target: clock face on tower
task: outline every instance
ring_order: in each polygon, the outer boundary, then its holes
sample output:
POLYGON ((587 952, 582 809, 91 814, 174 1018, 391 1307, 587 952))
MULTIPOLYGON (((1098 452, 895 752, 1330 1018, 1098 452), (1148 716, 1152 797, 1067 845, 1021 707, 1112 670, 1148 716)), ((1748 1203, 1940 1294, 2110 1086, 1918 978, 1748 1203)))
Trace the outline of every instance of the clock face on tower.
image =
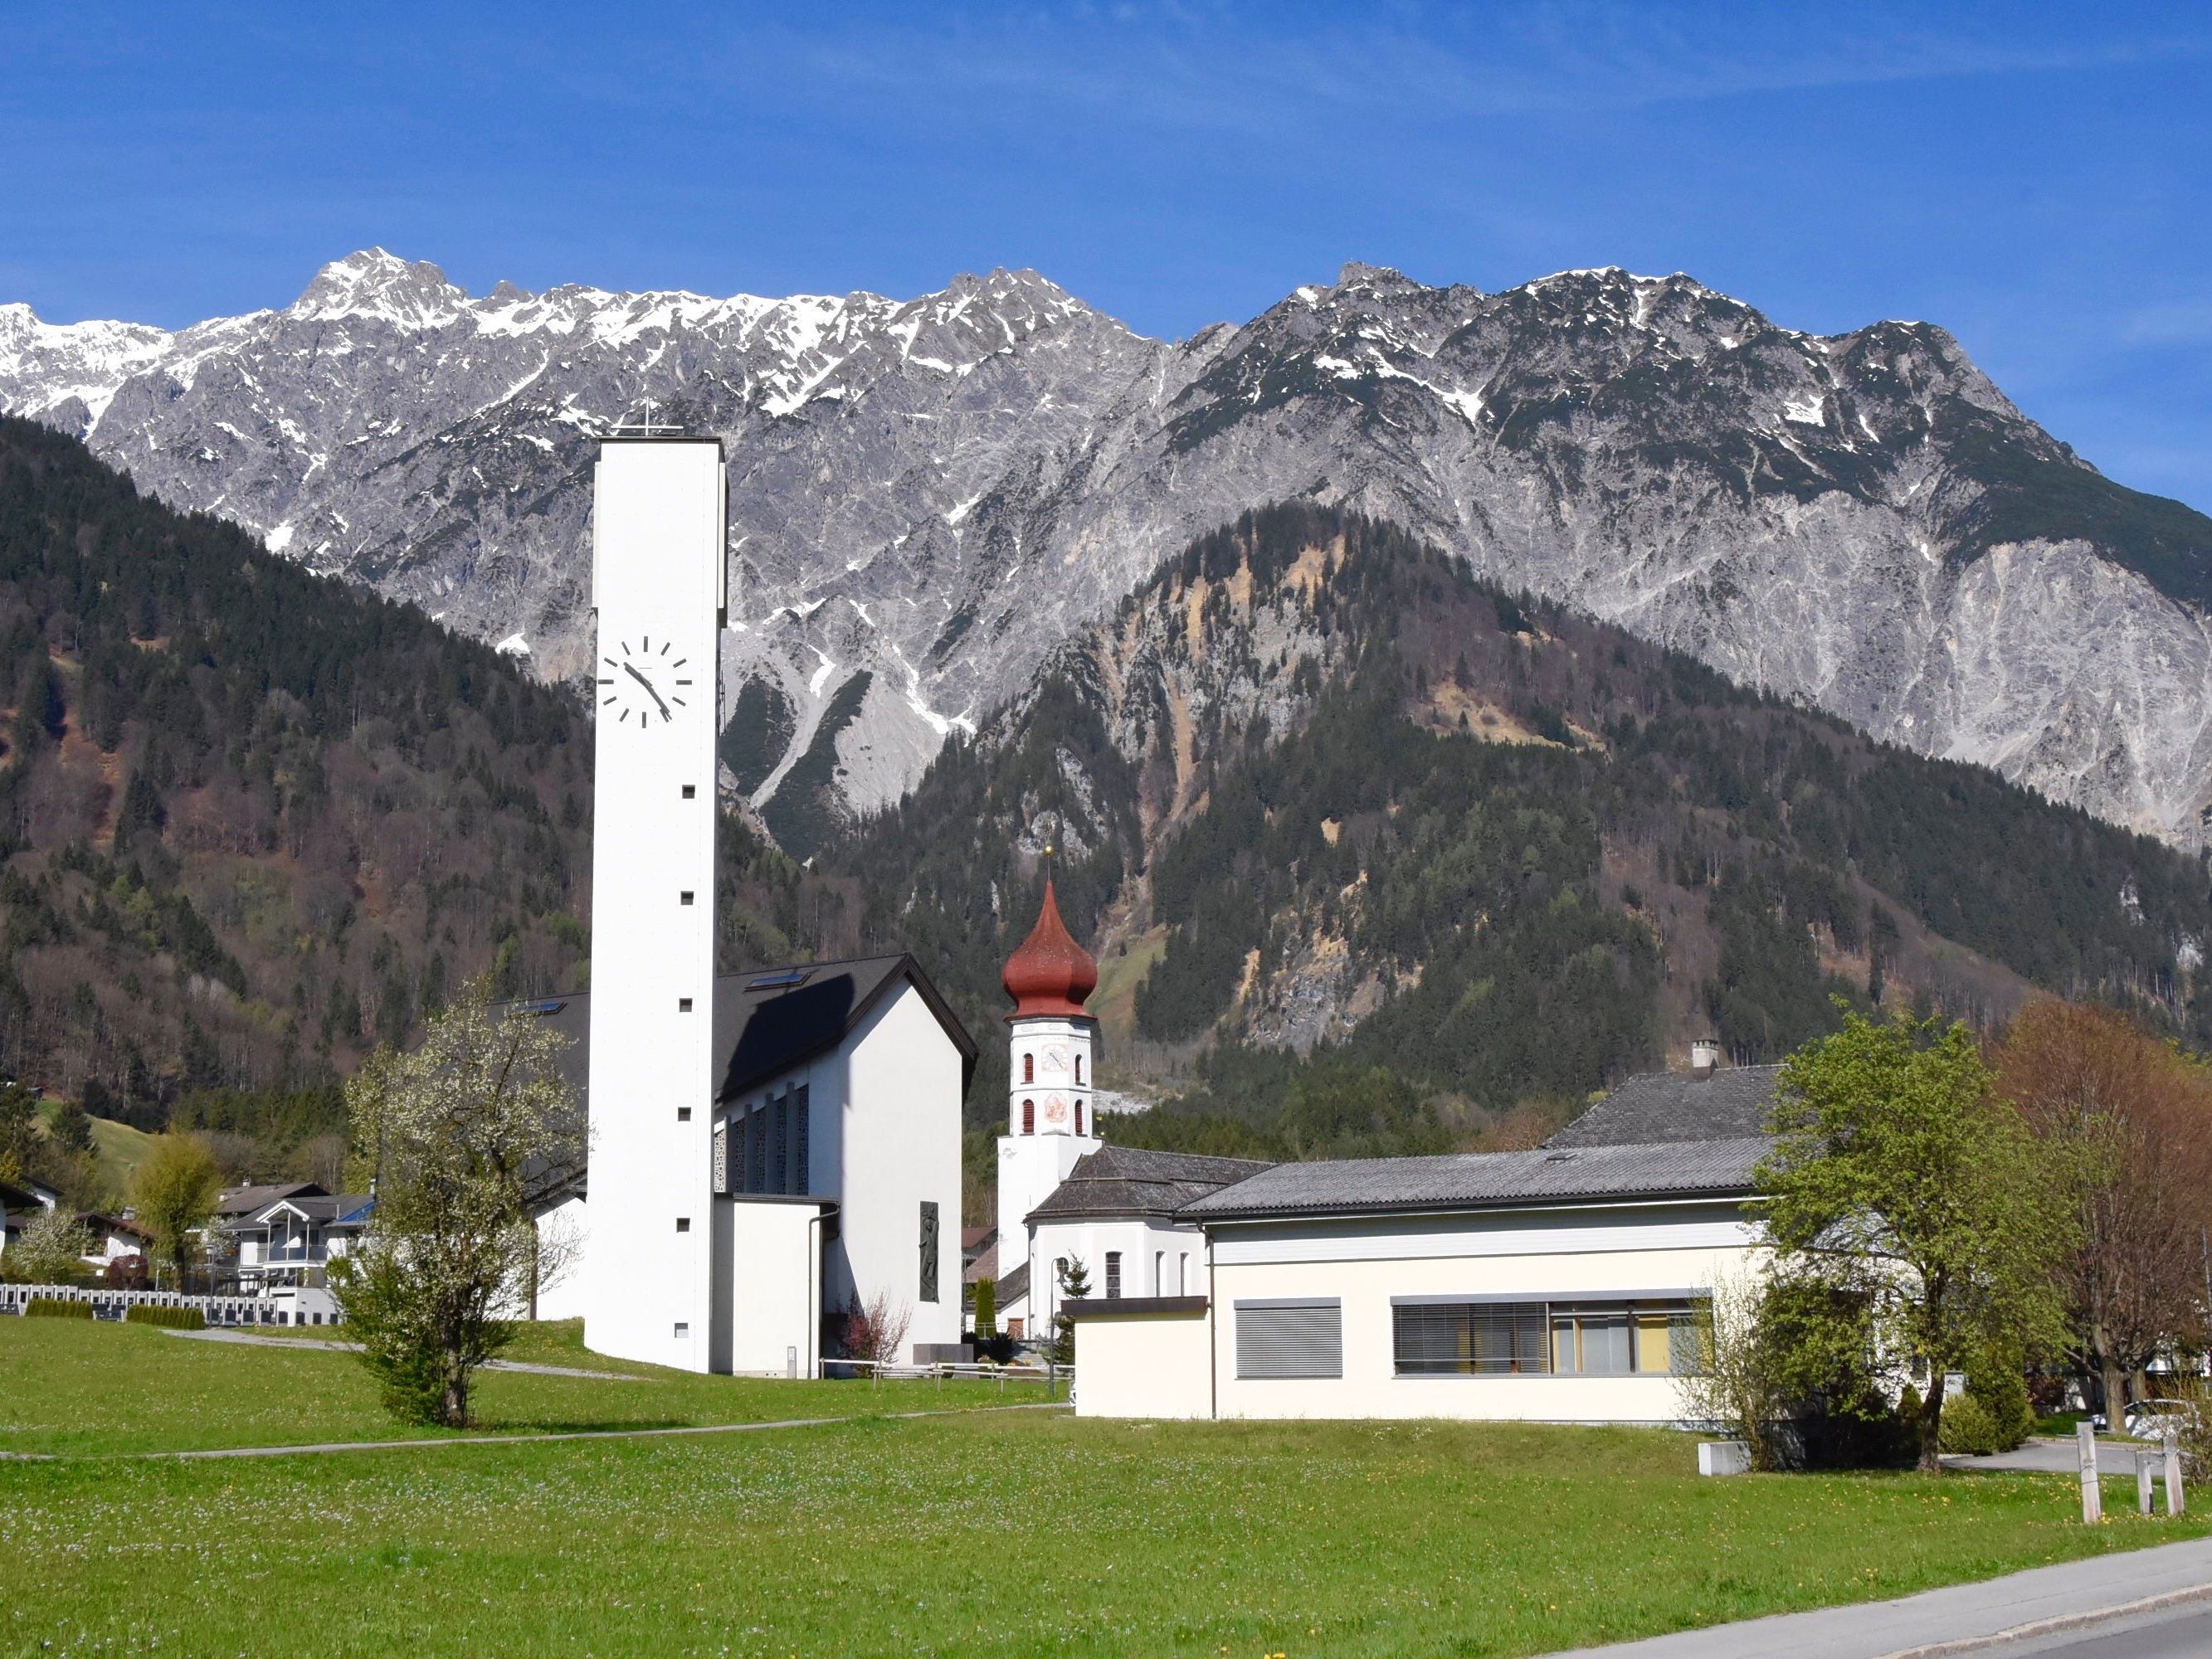
POLYGON ((671 643, 665 640, 657 646, 648 634, 634 641, 620 641, 615 654, 603 655, 599 684, 602 711, 613 714, 618 724, 627 724, 635 717, 640 726, 672 722, 678 710, 688 708, 694 684, 687 658, 675 656, 671 643))
POLYGON ((1069 1069, 1069 1050, 1064 1046, 1055 1044, 1046 1047, 1042 1052, 1042 1064, 1048 1073, 1064 1075, 1069 1069))

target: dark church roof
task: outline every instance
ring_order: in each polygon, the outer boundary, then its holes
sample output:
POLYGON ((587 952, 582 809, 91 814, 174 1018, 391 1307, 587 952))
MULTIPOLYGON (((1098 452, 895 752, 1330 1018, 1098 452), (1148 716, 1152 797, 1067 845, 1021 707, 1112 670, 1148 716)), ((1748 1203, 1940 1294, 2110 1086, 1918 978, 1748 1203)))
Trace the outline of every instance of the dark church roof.
POLYGON ((1718 1067, 1705 1076, 1680 1073, 1661 1073, 1634 1076, 1546 1142, 1548 1147, 1587 1147, 1748 1139, 1764 1136, 1780 1066, 1718 1067))
MULTIPOLYGON (((962 1054, 963 1091, 973 1075, 978 1052, 974 1040, 910 954, 763 969, 716 977, 714 987, 714 1037, 717 1101, 730 1100, 836 1048, 903 983, 912 983, 962 1054)), ((584 992, 519 1006, 534 1009, 573 1042, 562 1058, 564 1073, 579 1102, 587 1103, 590 993, 584 992)))
POLYGON ((1078 1159, 1067 1177, 1030 1212, 1028 1220, 1051 1220, 1106 1215, 1169 1215, 1194 1200, 1270 1169, 1269 1164, 1252 1160, 1196 1155, 1107 1145, 1078 1159))

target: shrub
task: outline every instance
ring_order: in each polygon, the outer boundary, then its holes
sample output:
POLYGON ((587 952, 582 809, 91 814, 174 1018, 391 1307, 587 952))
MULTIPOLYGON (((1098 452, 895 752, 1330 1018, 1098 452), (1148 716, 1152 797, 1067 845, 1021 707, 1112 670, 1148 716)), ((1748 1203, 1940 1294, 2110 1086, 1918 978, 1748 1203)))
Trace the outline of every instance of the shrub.
POLYGON ((25 1307, 25 1317, 91 1320, 94 1316, 91 1303, 51 1297, 33 1297, 25 1307))
POLYGON ((125 1315, 125 1322, 180 1330, 203 1330, 208 1328, 204 1313, 198 1308, 138 1304, 131 1305, 125 1315))
POLYGON ((1988 1455, 2002 1449, 2002 1434, 1989 1408, 1977 1395, 1964 1392, 1945 1401, 1940 1427, 1939 1442, 1942 1451, 1948 1454, 1988 1455))
POLYGON ((2035 1430, 2037 1419, 2031 1404, 2025 1370, 2016 1357, 2000 1353, 1969 1370, 1966 1388, 1966 1395, 1978 1400, 1989 1416, 1998 1443, 1996 1449, 2009 1450, 2023 1443, 2035 1430))

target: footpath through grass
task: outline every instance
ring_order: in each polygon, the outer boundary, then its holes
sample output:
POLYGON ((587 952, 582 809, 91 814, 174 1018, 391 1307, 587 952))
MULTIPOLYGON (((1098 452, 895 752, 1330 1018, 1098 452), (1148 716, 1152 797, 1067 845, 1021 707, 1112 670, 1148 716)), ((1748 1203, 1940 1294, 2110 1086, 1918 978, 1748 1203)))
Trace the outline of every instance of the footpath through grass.
MULTIPOLYGON (((1697 1477, 1691 1440, 1662 1431, 1440 1424, 1105 1424, 1029 1411, 899 1419, 866 1413, 936 1404, 932 1386, 744 1382, 647 1371, 629 1383, 516 1376, 487 1378, 486 1408, 514 1430, 566 1424, 854 1414, 830 1426, 697 1439, 542 1442, 199 1463, 97 1456, 160 1441, 295 1441, 400 1432, 378 1421, 349 1356, 190 1343, 142 1329, 0 1322, 0 1407, 16 1441, 91 1455, 0 1464, 0 1655, 99 1653, 950 1655, 1515 1656, 1846 1601, 1880 1598, 2086 1554, 2204 1534, 2206 1522, 2134 1518, 2128 1481, 2111 1483, 2106 1526, 2082 1528, 2070 1475, 1697 1477)), ((605 1364, 540 1332, 526 1357, 605 1364)))
MULTIPOLYGON (((354 1355, 306 1346, 295 1349, 189 1340, 134 1324, 0 1318, 0 1452, 71 1455, 434 1437, 444 1432, 395 1423, 379 1406, 371 1378, 354 1355)), ((994 1384, 795 1382, 704 1376, 608 1359, 583 1349, 576 1323, 525 1328, 503 1358, 625 1374, 629 1382, 485 1370, 478 1375, 475 1433, 519 1433, 684 1426, 1000 1403, 994 1384)), ((1043 1399, 1041 1385, 1007 1385, 1007 1402, 1043 1399)), ((342 1338, 343 1328, 317 1336, 342 1338)))

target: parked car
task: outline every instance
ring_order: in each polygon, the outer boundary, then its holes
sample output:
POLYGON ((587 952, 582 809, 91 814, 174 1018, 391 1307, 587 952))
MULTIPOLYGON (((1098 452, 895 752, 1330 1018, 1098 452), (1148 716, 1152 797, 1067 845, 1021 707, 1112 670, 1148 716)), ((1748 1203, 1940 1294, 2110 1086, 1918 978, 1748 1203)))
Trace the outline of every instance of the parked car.
POLYGON ((2196 1414, 2193 1407, 2186 1401, 2151 1398, 2130 1404, 2123 1416, 2125 1434, 2136 1439, 2154 1440, 2161 1438, 2168 1428, 2185 1431, 2194 1425, 2196 1414))

